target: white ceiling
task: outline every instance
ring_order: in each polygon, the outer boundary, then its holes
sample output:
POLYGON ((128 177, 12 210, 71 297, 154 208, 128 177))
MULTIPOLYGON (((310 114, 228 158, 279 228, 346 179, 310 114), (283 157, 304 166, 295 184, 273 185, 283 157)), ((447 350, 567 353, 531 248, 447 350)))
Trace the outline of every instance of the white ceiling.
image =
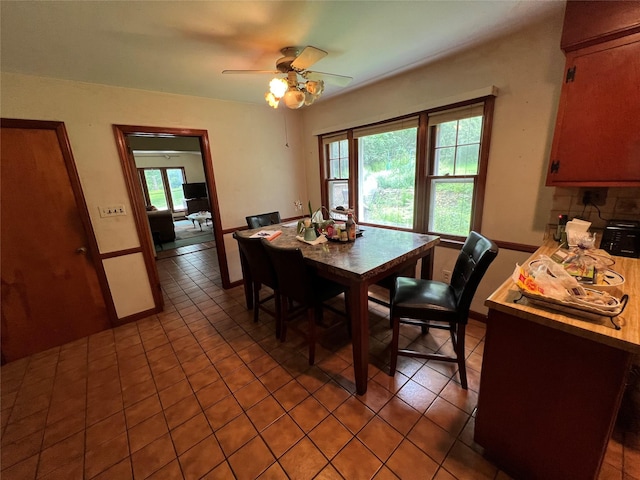
POLYGON ((327 86, 324 99, 421 65, 456 51, 505 34, 564 9, 564 0, 436 1, 431 0, 347 1, 115 1, 58 1, 0 0, 0 59, 2 71, 20 73, 148 90, 262 104, 270 75, 221 75, 223 69, 274 69, 282 47, 314 45, 330 54, 315 64, 312 70, 354 77, 347 88, 327 86))

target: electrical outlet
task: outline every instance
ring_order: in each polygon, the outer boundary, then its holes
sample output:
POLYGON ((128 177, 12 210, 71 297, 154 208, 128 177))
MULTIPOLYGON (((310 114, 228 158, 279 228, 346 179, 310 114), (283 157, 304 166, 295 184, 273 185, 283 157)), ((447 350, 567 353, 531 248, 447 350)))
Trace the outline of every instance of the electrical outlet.
POLYGON ((592 205, 601 206, 605 205, 608 188, 580 188, 579 195, 581 199, 582 205, 592 205))
POLYGON ((126 211, 123 204, 116 205, 104 206, 99 206, 100 216, 103 218, 107 217, 120 216, 126 215, 126 211))
POLYGON ((447 283, 450 283, 451 279, 451 271, 442 269, 444 270, 442 270, 443 281, 447 283))

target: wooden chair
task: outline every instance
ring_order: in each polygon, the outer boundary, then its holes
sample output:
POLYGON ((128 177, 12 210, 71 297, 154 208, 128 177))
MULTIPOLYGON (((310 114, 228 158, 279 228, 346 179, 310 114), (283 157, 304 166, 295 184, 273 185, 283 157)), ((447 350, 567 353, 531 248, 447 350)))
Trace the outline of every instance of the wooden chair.
MULTIPOLYGON (((301 305, 307 316, 309 353, 309 364, 313 366, 315 359, 316 323, 321 323, 324 303, 334 297, 346 291, 346 287, 316 275, 305 263, 301 250, 297 248, 285 248, 276 246, 263 239, 262 243, 271 261, 276 273, 279 291, 281 296, 281 312, 280 341, 286 341, 287 322, 289 318, 289 301, 294 302, 301 305)), ((345 307, 348 317, 348 307, 345 295, 345 307)))
POLYGON ((258 322, 259 311, 262 310, 275 317, 276 321, 276 337, 280 337, 280 319, 281 315, 280 308, 280 296, 277 277, 274 269, 262 243, 260 238, 253 238, 243 237, 234 232, 233 236, 238 243, 244 266, 248 269, 252 284, 254 312, 254 322, 258 322), (260 298, 260 291, 263 284, 273 289, 273 294, 260 298), (268 309, 264 304, 273 298, 275 302, 275 310, 268 309))
POLYGON ((255 215, 245 217, 249 228, 258 228, 276 224, 281 223, 281 219, 280 214, 278 211, 273 212, 255 215))
POLYGON ((498 254, 498 247, 494 242, 476 232, 472 231, 467 238, 457 259, 449 284, 437 281, 402 277, 396 279, 395 290, 392 298, 390 315, 393 328, 391 348, 390 375, 395 375, 398 355, 457 363, 462 387, 467 390, 467 381, 465 361, 465 331, 471 302, 478 286, 489 266, 498 254), (427 334, 430 327, 449 330, 456 357, 451 357, 437 353, 431 354, 403 349, 399 351, 399 328, 401 323, 422 327, 422 333, 427 334))

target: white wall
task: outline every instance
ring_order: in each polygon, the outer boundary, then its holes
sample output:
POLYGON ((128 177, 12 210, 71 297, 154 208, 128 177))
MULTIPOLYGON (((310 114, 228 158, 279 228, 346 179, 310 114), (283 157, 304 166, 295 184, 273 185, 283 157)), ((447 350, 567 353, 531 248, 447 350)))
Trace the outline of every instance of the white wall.
MULTIPOLYGON (((3 73, 1 77, 0 110, 2 117, 62 121, 66 125, 101 254, 140 246, 131 216, 100 219, 98 205, 123 203, 130 209, 111 124, 196 128, 208 130, 223 228, 228 229, 244 225, 247 214, 279 209, 283 217, 295 216, 294 199, 320 204, 320 188, 317 143, 315 134, 401 115, 455 99, 495 84, 499 90, 495 109, 482 232, 500 241, 540 245, 551 207, 553 190, 543 186, 564 65, 564 56, 559 47, 563 10, 559 8, 554 16, 516 34, 336 98, 322 100, 308 109, 295 112, 255 105, 3 73), (288 136, 285 137, 284 114, 287 118, 288 136)), ((121 260, 108 267, 109 281, 120 316, 151 308, 150 285, 131 286, 121 260)), ((526 255, 502 252, 480 288, 472 309, 483 312, 483 301, 513 269, 513 263, 526 255)), ((228 234, 225 239, 232 281, 239 279, 237 251, 228 234)), ((435 256, 438 268, 453 264, 454 250, 438 248, 435 256)), ((137 259, 130 259, 133 268, 142 269, 137 259)), ((139 271, 133 277, 144 277, 139 271)))
MULTIPOLYGON (((293 121, 300 113, 273 109, 261 105, 247 104, 74 82, 14 74, 1 73, 0 113, 3 118, 64 121, 101 254, 140 246, 132 215, 100 219, 98 209, 100 205, 124 204, 127 211, 131 211, 112 128, 113 124, 202 129, 208 132, 223 229, 231 229, 245 225, 245 215, 267 211, 279 210, 283 217, 295 216, 294 199, 307 197, 299 122, 293 121), (288 138, 285 137, 284 115, 288 115, 288 138)), ((104 262, 119 318, 152 308, 153 302, 145 271, 136 254, 104 262)), ((228 253, 230 263, 239 263, 237 250, 228 253)), ((229 267, 236 274, 232 281, 239 279, 237 267, 229 267)))
MULTIPOLYGON (((381 120, 462 99, 490 86, 496 86, 499 91, 495 105, 482 229, 482 233, 495 240, 539 246, 542 241, 552 203, 553 189, 544 186, 547 165, 564 67, 564 55, 559 47, 564 8, 558 8, 552 17, 544 19, 538 24, 509 36, 448 58, 444 58, 424 67, 317 104, 303 113, 307 180, 313 203, 318 203, 320 196, 318 154, 316 135, 381 120)), ((501 252, 478 291, 471 309, 484 312, 484 299, 512 272, 515 261, 523 261, 529 254, 501 252)), ((442 248, 436 248, 435 272, 438 277, 442 269, 452 269, 458 251, 442 248)))

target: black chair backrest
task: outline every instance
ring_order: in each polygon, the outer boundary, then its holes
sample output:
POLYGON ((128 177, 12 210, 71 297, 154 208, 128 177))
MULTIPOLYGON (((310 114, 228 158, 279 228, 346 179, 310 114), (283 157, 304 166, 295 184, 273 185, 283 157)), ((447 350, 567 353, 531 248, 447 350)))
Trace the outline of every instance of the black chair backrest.
POLYGON ((276 212, 265 213, 246 217, 247 224, 249 228, 258 228, 276 224, 281 223, 281 219, 279 211, 274 211, 276 212))
POLYGON ((239 247, 246 260, 247 265, 250 270, 252 280, 268 286, 274 289, 278 287, 277 277, 273 266, 265 250, 260 238, 253 238, 243 237, 234 232, 233 237, 238 241, 239 247))
POLYGON ((497 256, 498 250, 498 246, 491 240, 474 231, 471 231, 464 244, 457 259, 451 278, 451 285, 455 292, 457 300, 459 321, 466 321, 472 300, 478 286, 489 266, 497 256))
POLYGON ((276 273, 280 293, 290 299, 309 306, 313 302, 312 277, 305 263, 301 250, 298 248, 291 248, 279 247, 272 244, 264 238, 262 241, 264 248, 270 259, 276 273))

